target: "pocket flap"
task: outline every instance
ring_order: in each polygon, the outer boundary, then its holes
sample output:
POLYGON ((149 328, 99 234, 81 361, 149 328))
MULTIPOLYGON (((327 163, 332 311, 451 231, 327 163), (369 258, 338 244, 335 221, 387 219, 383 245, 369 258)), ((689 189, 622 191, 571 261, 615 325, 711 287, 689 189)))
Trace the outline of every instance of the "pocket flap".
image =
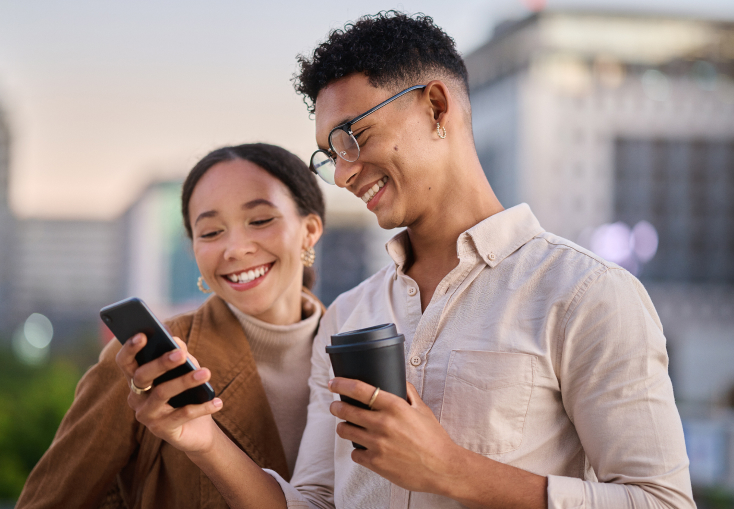
POLYGON ((519 384, 533 384, 533 366, 535 358, 527 354, 486 351, 454 350, 451 355, 448 375, 481 389, 490 389, 519 384))

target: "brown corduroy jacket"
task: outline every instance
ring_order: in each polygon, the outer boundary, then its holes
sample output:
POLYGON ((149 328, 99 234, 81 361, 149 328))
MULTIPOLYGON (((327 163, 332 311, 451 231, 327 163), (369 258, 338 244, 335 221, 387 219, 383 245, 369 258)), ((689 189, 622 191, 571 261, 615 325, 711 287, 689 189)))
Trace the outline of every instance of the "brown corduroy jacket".
MULTIPOLYGON (((174 508, 227 508, 226 503, 210 480, 186 455, 155 436, 137 421, 127 402, 129 390, 124 377, 115 362, 115 356, 121 347, 117 341, 111 341, 102 351, 99 362, 88 370, 77 386, 75 400, 63 420, 51 445, 29 476, 17 505, 16 509, 126 507, 131 509, 174 508)), ((240 324, 222 299, 213 296, 194 312, 175 317, 166 323, 172 334, 187 342, 189 352, 212 373, 211 385, 224 403, 222 410, 212 416, 220 428, 261 467, 272 469, 287 478, 289 474, 286 459, 273 416, 248 343, 240 324)))

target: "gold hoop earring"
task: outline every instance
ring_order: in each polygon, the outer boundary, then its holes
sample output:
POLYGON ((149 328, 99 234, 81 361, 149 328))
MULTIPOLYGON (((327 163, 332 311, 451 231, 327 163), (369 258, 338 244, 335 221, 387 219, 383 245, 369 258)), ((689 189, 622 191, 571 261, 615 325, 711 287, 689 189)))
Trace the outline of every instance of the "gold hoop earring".
POLYGON ((441 127, 439 122, 438 124, 437 122, 437 128, 436 126, 438 136, 442 139, 445 139, 446 137, 446 131, 445 127, 441 127), (443 135, 442 133, 443 130, 443 135))
POLYGON ((313 247, 309 247, 301 252, 301 261, 305 267, 312 267, 315 261, 315 251, 313 247))
POLYGON ((205 294, 209 294, 213 292, 213 290, 209 289, 204 286, 204 281, 203 276, 199 276, 198 280, 197 281, 197 286, 200 291, 205 294))

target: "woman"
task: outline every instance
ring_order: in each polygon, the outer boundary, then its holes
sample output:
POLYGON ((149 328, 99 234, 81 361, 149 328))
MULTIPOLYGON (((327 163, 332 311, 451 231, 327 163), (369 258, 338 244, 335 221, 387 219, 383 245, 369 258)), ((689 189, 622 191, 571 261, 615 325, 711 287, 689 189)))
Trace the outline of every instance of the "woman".
MULTIPOLYGON (((282 148, 262 143, 221 148, 207 155, 190 171, 182 190, 183 219, 201 275, 198 288, 215 294, 194 312, 173 318, 166 324, 184 348, 160 361, 178 365, 186 360, 181 352, 191 352, 206 368, 191 374, 211 383, 218 397, 211 403, 224 407, 214 419, 225 435, 259 465, 290 477, 306 420, 311 345, 323 308, 319 301, 304 288, 313 284, 313 249, 323 230, 324 202, 314 176, 300 159, 282 148)), ((226 507, 224 500, 205 475, 183 453, 156 437, 137 421, 127 402, 130 386, 114 361, 121 345, 114 340, 101 352, 100 361, 80 380, 74 403, 63 420, 52 445, 30 475, 16 508, 54 507, 226 507)), ((141 334, 127 342, 139 349, 147 339, 141 334)), ((155 400, 159 395, 159 386, 145 391, 146 397, 155 400)), ((181 416, 190 411, 185 407, 175 411, 181 416)))

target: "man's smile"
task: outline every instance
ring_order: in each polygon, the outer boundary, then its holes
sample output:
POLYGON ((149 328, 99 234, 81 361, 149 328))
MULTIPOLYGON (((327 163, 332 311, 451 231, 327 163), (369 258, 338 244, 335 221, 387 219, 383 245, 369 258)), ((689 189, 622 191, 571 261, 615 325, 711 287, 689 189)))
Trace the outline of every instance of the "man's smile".
POLYGON ((366 203, 370 202, 372 199, 388 181, 388 177, 386 176, 381 179, 367 186, 363 187, 357 195, 361 195, 361 199, 366 203))

